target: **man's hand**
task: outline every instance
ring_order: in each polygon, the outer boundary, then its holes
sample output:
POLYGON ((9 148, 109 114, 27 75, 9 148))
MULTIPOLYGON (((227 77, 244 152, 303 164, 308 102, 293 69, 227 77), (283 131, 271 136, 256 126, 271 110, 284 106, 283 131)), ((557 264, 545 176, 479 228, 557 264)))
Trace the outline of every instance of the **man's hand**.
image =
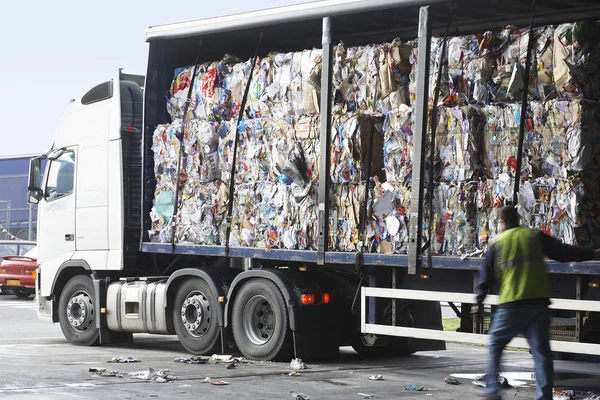
POLYGON ((474 317, 480 317, 483 307, 479 305, 473 305, 471 309, 471 313, 473 316, 474 317))

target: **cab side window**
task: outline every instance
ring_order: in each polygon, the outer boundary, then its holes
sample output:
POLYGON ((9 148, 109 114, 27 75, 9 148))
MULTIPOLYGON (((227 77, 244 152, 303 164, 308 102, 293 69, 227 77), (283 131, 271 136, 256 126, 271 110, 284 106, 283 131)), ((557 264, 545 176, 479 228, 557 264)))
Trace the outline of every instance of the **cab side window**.
POLYGON ((73 192, 74 184, 75 158, 75 152, 66 152, 58 158, 50 162, 49 172, 45 192, 46 199, 50 201, 64 197, 69 195, 73 192))

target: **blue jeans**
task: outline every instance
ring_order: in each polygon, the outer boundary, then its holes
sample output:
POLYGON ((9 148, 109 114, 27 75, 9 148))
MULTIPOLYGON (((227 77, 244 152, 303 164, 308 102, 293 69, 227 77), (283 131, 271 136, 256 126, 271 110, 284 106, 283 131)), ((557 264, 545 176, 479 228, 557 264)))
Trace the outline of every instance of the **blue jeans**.
POLYGON ((546 305, 524 305, 513 308, 499 308, 495 311, 489 335, 489 340, 490 361, 488 369, 488 384, 485 390, 491 393, 499 393, 498 372, 502 352, 509 342, 519 333, 524 333, 529 344, 534 359, 537 390, 535 400, 552 400, 553 380, 553 363, 549 340, 549 332, 551 317, 550 311, 546 305))

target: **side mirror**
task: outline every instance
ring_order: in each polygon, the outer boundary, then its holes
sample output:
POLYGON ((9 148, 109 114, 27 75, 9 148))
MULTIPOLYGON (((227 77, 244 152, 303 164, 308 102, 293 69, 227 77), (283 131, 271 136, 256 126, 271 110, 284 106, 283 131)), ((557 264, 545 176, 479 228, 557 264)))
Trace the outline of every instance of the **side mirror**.
POLYGON ((43 196, 43 191, 40 186, 41 186, 41 157, 35 157, 30 160, 30 165, 28 187, 28 198, 27 202, 30 204, 38 204, 43 196))

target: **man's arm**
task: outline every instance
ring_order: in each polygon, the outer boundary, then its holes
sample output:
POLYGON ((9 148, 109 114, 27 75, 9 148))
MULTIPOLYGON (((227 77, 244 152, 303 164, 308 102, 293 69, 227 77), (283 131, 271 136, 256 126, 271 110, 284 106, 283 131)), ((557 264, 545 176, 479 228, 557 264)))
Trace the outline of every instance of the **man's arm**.
POLYGON ((477 285, 476 289, 477 295, 477 304, 478 306, 482 304, 486 296, 488 291, 492 288, 495 282, 495 276, 494 267, 496 251, 496 247, 493 245, 491 245, 486 253, 486 256, 484 265, 479 272, 477 285))
POLYGON ((600 253, 599 250, 595 250, 577 247, 563 243, 558 239, 550 236, 540 231, 540 238, 545 255, 549 258, 556 261, 563 262, 587 261, 599 258, 600 253))

